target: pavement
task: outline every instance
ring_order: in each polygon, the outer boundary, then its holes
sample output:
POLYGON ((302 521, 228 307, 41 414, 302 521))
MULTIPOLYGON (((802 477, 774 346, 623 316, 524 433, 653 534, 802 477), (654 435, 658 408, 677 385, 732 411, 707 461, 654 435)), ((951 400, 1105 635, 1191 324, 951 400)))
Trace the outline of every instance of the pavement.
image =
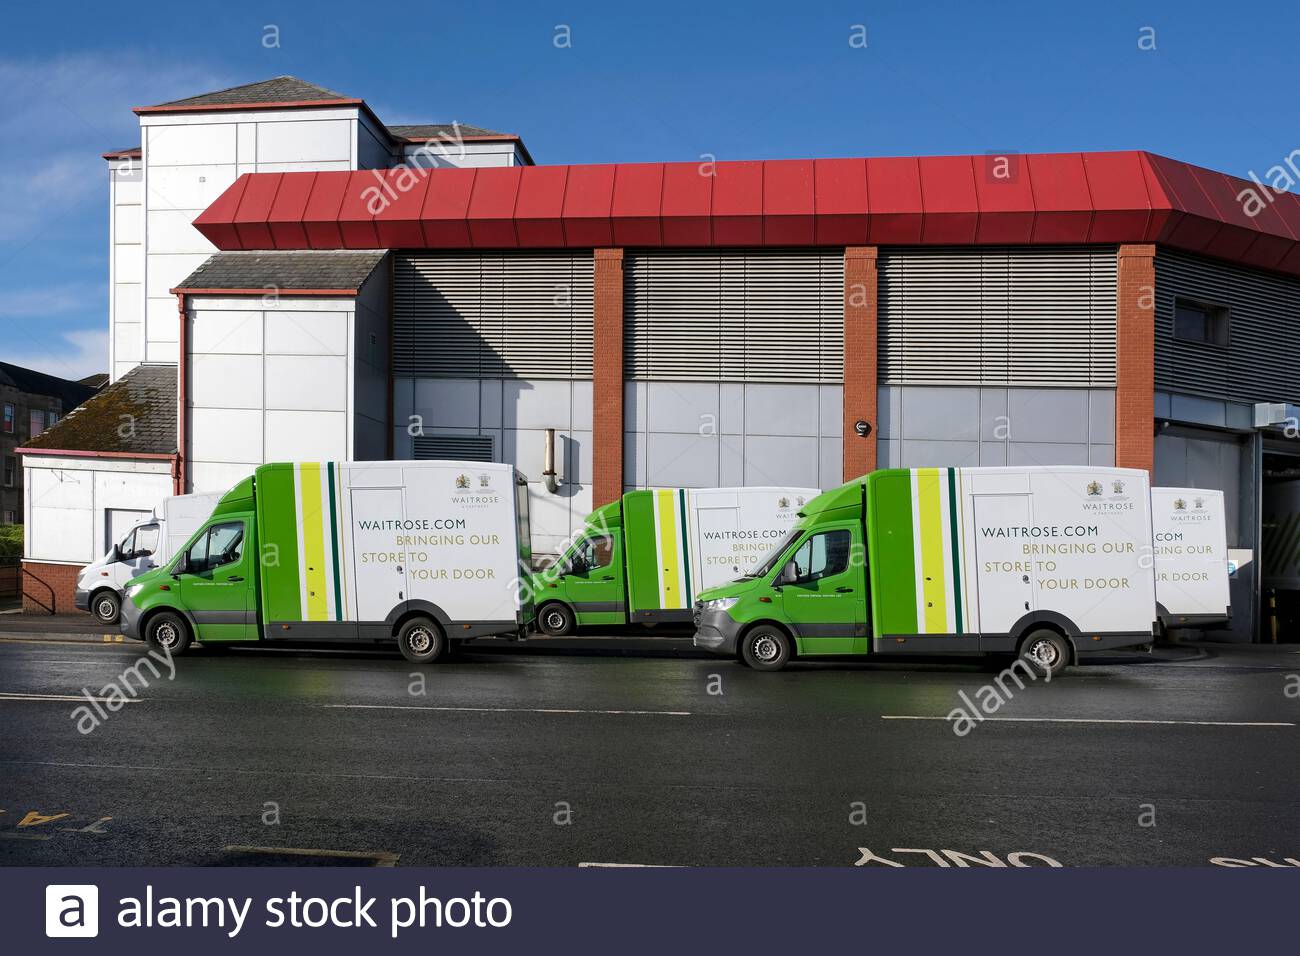
POLYGON ((1299 647, 1182 646, 1093 657, 1052 683, 998 684, 989 665, 946 661, 804 663, 772 675, 696 654, 683 637, 617 635, 472 647, 431 668, 413 668, 396 655, 373 649, 202 648, 150 670, 143 645, 103 640, 103 629, 70 619, 47 631, 9 614, 0 623, 0 865, 305 863, 391 865, 1067 865, 1204 865, 1227 858, 1258 866, 1300 866, 1299 647), (969 707, 974 720, 963 735, 951 712, 969 707))

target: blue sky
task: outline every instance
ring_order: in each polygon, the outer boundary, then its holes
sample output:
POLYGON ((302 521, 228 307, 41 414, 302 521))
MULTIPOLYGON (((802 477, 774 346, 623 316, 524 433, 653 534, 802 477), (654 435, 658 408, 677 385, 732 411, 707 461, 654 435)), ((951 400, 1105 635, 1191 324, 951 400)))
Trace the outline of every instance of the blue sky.
POLYGON ((1283 5, 1253 9, 1217 3, 771 3, 542 4, 182 3, 141 0, 131 4, 23 4, 6 10, 0 57, 0 358, 73 378, 107 367, 107 175, 101 151, 139 142, 133 107, 287 73, 366 100, 385 122, 461 122, 520 133, 540 163, 761 158, 1143 148, 1240 175, 1266 169, 1300 147, 1299 10, 1283 5), (559 24, 570 29, 571 47, 555 45, 559 24), (866 48, 849 45, 858 24, 865 26, 866 48), (279 29, 279 48, 263 45, 270 24, 279 29), (1139 39, 1154 35, 1155 50, 1139 50, 1139 39))

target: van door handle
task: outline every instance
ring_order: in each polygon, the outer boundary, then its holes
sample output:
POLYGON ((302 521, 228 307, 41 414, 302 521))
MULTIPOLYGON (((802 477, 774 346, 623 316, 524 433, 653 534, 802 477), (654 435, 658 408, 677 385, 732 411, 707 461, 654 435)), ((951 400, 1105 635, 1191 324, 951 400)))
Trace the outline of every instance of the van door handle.
POLYGON ((237 582, 241 582, 245 580, 243 576, 230 576, 227 580, 232 583, 237 582))
POLYGON ((837 593, 851 593, 854 589, 851 587, 843 586, 841 587, 837 587, 836 590, 837 593))
POLYGON ((602 576, 601 580, 606 581, 611 581, 615 579, 613 575, 605 575, 607 576, 602 576))
POLYGON ((1026 611, 1030 610, 1030 604, 1028 601, 1024 602, 1024 607, 1026 611))

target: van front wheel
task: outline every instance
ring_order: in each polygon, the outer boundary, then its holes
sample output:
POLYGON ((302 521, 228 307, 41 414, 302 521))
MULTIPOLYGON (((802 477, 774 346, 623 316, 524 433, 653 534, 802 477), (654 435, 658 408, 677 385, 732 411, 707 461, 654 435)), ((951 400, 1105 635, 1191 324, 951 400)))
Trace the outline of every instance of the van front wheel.
POLYGON ((777 627, 766 625, 760 625, 750 630, 742 637, 741 654, 743 662, 755 670, 768 671, 776 671, 782 669, 791 657, 791 645, 789 637, 777 627))
POLYGON ((541 632, 549 636, 561 636, 569 634, 574 626, 574 615, 567 605, 557 602, 553 602, 543 606, 538 613, 537 617, 538 627, 541 632))
POLYGON ((1068 665, 1070 658, 1070 647, 1065 638, 1053 631, 1041 630, 1032 633, 1024 640, 1021 650, 1021 658, 1040 673, 1050 679, 1059 676, 1068 665))
POLYGON ((148 621, 145 630, 146 641, 153 648, 162 651, 170 657, 184 653, 191 644, 192 637, 185 621, 180 615, 170 611, 166 611, 157 614, 148 621))
POLYGON ((432 620, 422 617, 417 617, 406 622, 399 631, 398 636, 399 649, 406 660, 415 663, 432 663, 440 657, 446 645, 446 641, 440 629, 432 620))
POLYGON ((105 589, 96 593, 91 600, 91 608, 94 615, 99 622, 106 625, 117 623, 120 613, 120 600, 115 591, 105 589))

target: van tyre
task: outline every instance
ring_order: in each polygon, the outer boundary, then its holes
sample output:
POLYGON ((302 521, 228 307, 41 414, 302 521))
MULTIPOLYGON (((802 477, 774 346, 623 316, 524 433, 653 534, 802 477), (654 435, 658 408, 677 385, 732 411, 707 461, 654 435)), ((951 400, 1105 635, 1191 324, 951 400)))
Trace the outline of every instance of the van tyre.
POLYGON ((537 618, 539 630, 546 635, 555 637, 567 635, 574 629, 574 613, 567 605, 557 602, 545 604, 540 610, 537 618))
POLYGON ((1071 656, 1071 648, 1069 642, 1058 633, 1048 630, 1039 630, 1028 635, 1021 646, 1021 658, 1028 664, 1041 674, 1053 678, 1059 676, 1069 664, 1071 656))
POLYGON ((117 623, 120 617, 121 603, 120 599, 116 592, 105 588, 93 595, 90 604, 91 611, 99 623, 109 625, 117 623))
POLYGON ((776 671, 782 669, 789 661, 792 651, 791 639, 779 628, 769 625, 760 625, 745 633, 741 641, 741 657, 744 663, 755 670, 766 671, 776 671))
POLYGON ((446 639, 437 624, 428 618, 416 617, 403 624, 398 633, 398 646, 405 659, 413 663, 426 664, 435 662, 442 654, 446 646, 446 639))
POLYGON ((183 654, 190 646, 192 638, 187 622, 178 614, 168 611, 157 614, 149 619, 145 629, 145 638, 150 647, 172 656, 183 654))

